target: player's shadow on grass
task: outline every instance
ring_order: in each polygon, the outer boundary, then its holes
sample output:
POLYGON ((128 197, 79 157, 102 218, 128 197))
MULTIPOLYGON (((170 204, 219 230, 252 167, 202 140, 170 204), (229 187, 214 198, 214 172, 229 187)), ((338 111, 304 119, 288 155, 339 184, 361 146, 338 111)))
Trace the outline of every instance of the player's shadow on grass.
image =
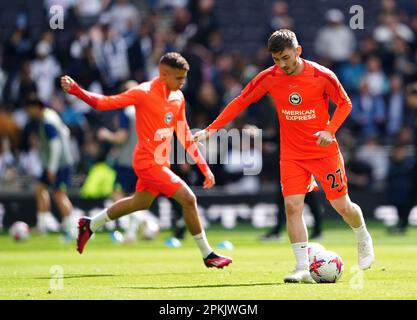
MULTIPOLYGON (((110 274, 77 274, 79 275, 73 274, 75 275, 64 275, 63 278, 65 279, 69 279, 86 278, 105 277, 114 277, 118 275, 110 274)), ((52 278, 50 277, 35 277, 34 279, 48 280, 52 278)))
POLYGON ((229 284, 215 284, 209 285, 211 284, 203 285, 193 285, 171 286, 164 286, 160 287, 156 286, 141 286, 125 287, 121 287, 119 288, 126 289, 152 289, 156 290, 175 289, 182 289, 203 288, 210 288, 231 287, 241 287, 262 286, 283 285, 283 283, 271 282, 267 282, 269 283, 251 283, 229 284))

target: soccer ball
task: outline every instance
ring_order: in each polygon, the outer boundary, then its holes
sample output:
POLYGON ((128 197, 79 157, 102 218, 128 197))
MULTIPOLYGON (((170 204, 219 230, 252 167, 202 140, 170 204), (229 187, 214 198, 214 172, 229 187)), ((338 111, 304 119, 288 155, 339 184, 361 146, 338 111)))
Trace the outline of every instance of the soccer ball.
POLYGON ((151 218, 147 218, 142 221, 139 225, 138 229, 138 233, 139 239, 146 240, 151 240, 153 239, 159 234, 160 230, 159 224, 153 219, 151 218))
POLYGON ((308 243, 308 249, 309 261, 311 264, 314 259, 314 256, 320 252, 325 251, 325 247, 318 243, 311 242, 313 243, 308 243))
POLYGON ((22 241, 26 240, 29 236, 29 227, 26 223, 21 221, 16 221, 18 222, 13 223, 10 228, 9 231, 11 237, 16 241, 22 241))
POLYGON ((337 282, 343 273, 343 262, 340 256, 334 252, 327 250, 319 252, 313 257, 313 261, 310 261, 310 273, 313 279, 318 283, 333 283, 337 282))

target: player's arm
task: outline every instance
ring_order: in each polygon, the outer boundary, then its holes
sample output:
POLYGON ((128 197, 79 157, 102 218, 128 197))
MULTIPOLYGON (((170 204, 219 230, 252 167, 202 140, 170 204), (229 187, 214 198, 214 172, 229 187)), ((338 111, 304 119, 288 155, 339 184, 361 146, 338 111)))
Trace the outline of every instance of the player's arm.
POLYGON ((352 109, 352 105, 351 101, 346 92, 334 73, 332 73, 331 78, 327 79, 326 92, 329 96, 336 105, 336 108, 331 120, 324 130, 328 131, 334 135, 339 128, 343 123, 350 113, 352 109))
POLYGON ((264 74, 271 71, 265 71, 258 74, 255 78, 250 81, 246 87, 242 90, 241 94, 230 102, 221 113, 207 128, 196 133, 192 138, 196 141, 200 141, 207 138, 234 119, 244 110, 251 104, 256 102, 265 95, 268 91, 267 82, 268 77, 264 74))
POLYGON ((110 110, 119 108, 123 108, 128 106, 136 104, 140 98, 141 91, 135 88, 126 91, 122 93, 117 95, 107 96, 90 92, 80 87, 71 77, 67 76, 63 76, 61 79, 61 86, 64 91, 77 97, 85 102, 95 109, 103 111, 104 110, 110 110))
POLYGON ((178 140, 180 141, 187 153, 189 153, 192 158, 199 168, 205 178, 203 188, 210 188, 215 185, 215 180, 214 176, 209 167, 206 161, 202 155, 197 145, 193 140, 192 134, 186 119, 185 110, 185 102, 183 102, 176 125, 175 131, 177 135, 178 140))
POLYGON ((58 136, 58 133, 55 127, 50 124, 45 124, 45 133, 49 140, 49 148, 50 152, 47 166, 46 170, 47 172, 48 180, 52 183, 55 179, 56 174, 58 170, 59 163, 62 150, 62 145, 60 140, 58 136))
POLYGON ((329 72, 328 77, 325 84, 325 91, 336 105, 336 108, 331 120, 323 130, 316 133, 316 136, 318 136, 317 144, 322 146, 326 146, 330 144, 333 140, 336 132, 340 127, 348 116, 352 109, 352 104, 346 92, 337 77, 333 72, 329 72))

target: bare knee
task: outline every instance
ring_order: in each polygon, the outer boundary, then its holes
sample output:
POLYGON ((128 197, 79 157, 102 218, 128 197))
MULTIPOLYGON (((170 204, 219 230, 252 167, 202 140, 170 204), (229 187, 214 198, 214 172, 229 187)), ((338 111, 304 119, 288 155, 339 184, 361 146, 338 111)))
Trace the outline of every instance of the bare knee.
POLYGON ((65 200, 67 197, 66 193, 60 190, 55 190, 55 192, 54 190, 52 194, 54 201, 55 201, 59 202, 65 200))
POLYGON ((287 215, 294 215, 302 213, 303 209, 304 203, 305 202, 293 199, 287 199, 289 200, 285 200, 285 210, 287 215))
POLYGON ((347 201, 332 202, 331 204, 334 209, 342 216, 348 216, 353 210, 353 204, 351 201, 345 200, 347 201))
POLYGON ((181 196, 180 201, 179 201, 182 206, 186 208, 193 207, 195 207, 197 202, 196 197, 193 192, 186 192, 181 196))

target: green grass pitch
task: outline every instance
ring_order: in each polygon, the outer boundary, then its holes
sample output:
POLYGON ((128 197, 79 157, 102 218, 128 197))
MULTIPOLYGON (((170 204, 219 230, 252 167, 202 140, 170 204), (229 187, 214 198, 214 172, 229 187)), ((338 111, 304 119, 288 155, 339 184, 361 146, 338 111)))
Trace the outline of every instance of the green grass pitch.
POLYGON ((322 245, 338 253, 344 261, 344 274, 337 284, 284 284, 282 279, 294 266, 293 255, 286 237, 282 242, 260 242, 256 239, 265 231, 245 225, 229 230, 214 226, 207 230, 208 238, 213 247, 222 240, 230 240, 236 247, 230 251, 218 249, 220 253, 232 256, 234 260, 230 266, 222 270, 205 268, 199 252, 192 238, 188 234, 181 248, 167 248, 163 241, 171 234, 165 230, 154 241, 143 241, 133 245, 123 245, 111 241, 108 233, 99 233, 95 239, 90 241, 82 255, 77 254, 74 243, 61 243, 58 235, 32 236, 26 243, 15 243, 5 234, 0 235, 0 299, 137 299, 141 300, 222 299, 247 299, 251 300, 288 299, 417 299, 417 228, 411 228, 407 234, 402 236, 389 236, 381 224, 374 222, 369 224, 369 229, 374 239, 376 262, 370 270, 361 273, 356 267, 356 247, 352 232, 340 221, 326 221, 322 245), (54 265, 63 270, 63 278, 53 270, 54 265))

